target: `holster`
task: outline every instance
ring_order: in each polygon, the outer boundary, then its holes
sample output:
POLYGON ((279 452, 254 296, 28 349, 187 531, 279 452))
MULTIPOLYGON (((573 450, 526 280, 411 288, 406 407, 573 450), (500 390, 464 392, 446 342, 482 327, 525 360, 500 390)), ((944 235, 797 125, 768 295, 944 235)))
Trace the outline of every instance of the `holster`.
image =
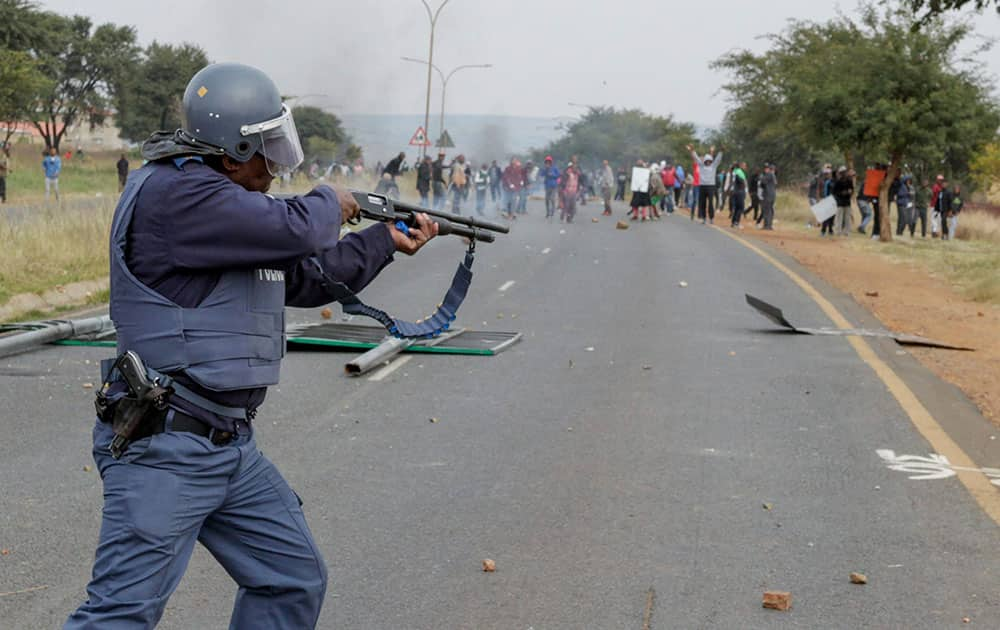
POLYGON ((111 423, 115 436, 110 446, 112 457, 119 459, 129 443, 163 430, 163 422, 168 410, 167 403, 173 390, 160 384, 160 377, 150 380, 145 365, 136 353, 129 351, 117 358, 111 368, 107 370, 104 384, 96 394, 95 407, 102 421, 111 423), (108 395, 109 385, 116 376, 126 383, 128 390, 116 395, 108 395))

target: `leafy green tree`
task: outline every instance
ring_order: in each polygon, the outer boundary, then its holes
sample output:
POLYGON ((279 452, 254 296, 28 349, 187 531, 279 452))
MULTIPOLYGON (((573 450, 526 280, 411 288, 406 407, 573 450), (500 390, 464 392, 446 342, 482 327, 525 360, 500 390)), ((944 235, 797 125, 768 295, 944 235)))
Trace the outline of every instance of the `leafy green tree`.
POLYGON ((0 42, 16 42, 20 50, 29 54, 38 62, 41 71, 49 80, 46 88, 38 94, 31 121, 45 140, 46 146, 57 148, 68 127, 82 123, 98 124, 103 121, 115 92, 123 77, 134 67, 138 51, 133 28, 106 24, 94 28, 90 20, 81 16, 68 17, 51 12, 37 10, 33 5, 7 0, 2 9, 13 17, 13 21, 0 21, 0 42))
POLYGON ((946 12, 959 10, 966 7, 972 7, 979 12, 993 3, 998 16, 1000 13, 1000 0, 905 0, 904 5, 909 7, 917 17, 919 21, 914 25, 916 29, 929 22, 934 18, 946 12))
POLYGON ((157 130, 174 130, 181 126, 181 104, 184 91, 188 82, 195 73, 209 63, 206 53, 198 46, 187 44, 176 46, 154 42, 147 47, 138 63, 122 79, 116 94, 117 120, 121 137, 138 143, 157 130))
POLYGON ((310 106, 295 106, 293 110, 295 124, 298 132, 305 156, 307 160, 320 159, 324 161, 337 159, 351 144, 351 139, 342 126, 340 119, 336 116, 319 108, 310 106))
POLYGON ((30 116, 35 100, 35 96, 46 88, 46 79, 41 73, 37 63, 28 53, 0 48, 0 121, 6 128, 0 145, 5 144, 14 133, 17 123, 30 116))
POLYGON ((34 17, 36 11, 34 3, 28 0, 0 0, 0 48, 17 51, 24 51, 29 49, 38 38, 38 26, 34 17))
POLYGON ((648 114, 636 109, 617 110, 610 107, 589 108, 583 117, 567 127, 565 135, 542 149, 534 152, 535 159, 540 162, 546 155, 552 155, 562 164, 575 155, 579 157, 584 166, 593 167, 605 159, 616 165, 630 164, 637 159, 682 159, 686 154, 685 145, 695 142, 695 129, 692 124, 675 122, 671 117, 662 117, 648 114))
MULTIPOLYGON (((867 4, 857 21, 843 15, 824 23, 794 21, 780 34, 770 35, 771 49, 760 55, 745 51, 720 59, 713 65, 731 72, 735 79, 724 88, 735 96, 744 92, 746 86, 754 86, 753 104, 759 107, 763 98, 771 106, 775 122, 815 149, 838 151, 849 165, 858 152, 891 166, 880 192, 881 207, 887 208, 888 187, 906 162, 949 163, 958 170, 993 137, 1000 122, 1000 108, 991 97, 992 84, 972 62, 959 59, 956 50, 972 33, 969 24, 934 18, 917 32, 911 32, 909 14, 896 8, 880 12, 867 4)), ((881 240, 892 240, 888 213, 881 213, 881 240)))

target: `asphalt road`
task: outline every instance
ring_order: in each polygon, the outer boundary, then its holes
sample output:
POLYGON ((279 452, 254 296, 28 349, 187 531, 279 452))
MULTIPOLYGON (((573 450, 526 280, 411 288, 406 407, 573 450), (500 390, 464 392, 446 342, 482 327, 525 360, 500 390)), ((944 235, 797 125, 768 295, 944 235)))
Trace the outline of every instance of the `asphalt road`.
MULTIPOLYGON (((781 335, 743 303, 745 291, 774 302, 801 324, 831 325, 825 315, 788 277, 719 231, 678 216, 621 231, 588 204, 574 225, 546 224, 536 203, 508 237, 479 251, 472 290, 458 318, 465 327, 523 331, 523 341, 497 357, 411 356, 381 380, 343 377, 344 354, 291 353, 257 421, 258 441, 305 501, 306 515, 332 574, 320 628, 402 629, 961 628, 965 616, 977 627, 1000 628, 999 530, 955 477, 920 481, 888 468, 876 449, 926 456, 931 451, 900 406, 844 338, 781 335), (768 589, 792 591, 791 612, 762 609, 761 594, 768 589), (852 570, 869 576, 864 587, 848 582, 852 570), (496 560, 495 574, 480 570, 484 557, 496 560)), ((99 525, 102 485, 90 462, 91 390, 102 349, 52 348, 0 361, 0 548, 0 627, 16 629, 56 628, 83 597, 99 525)), ((397 260, 365 294, 369 302, 414 318, 437 304, 463 251, 458 240, 442 238, 413 259, 397 260)), ((163 618, 162 629, 226 628, 236 587, 200 547, 163 618)), ((1000 466, 992 430, 953 389, 931 379, 891 342, 872 345, 920 383, 918 394, 950 412, 938 419, 983 466, 1000 466)), ((865 316, 820 282, 816 284, 860 323, 865 316)), ((319 321, 318 310, 292 312, 293 321, 319 321)))

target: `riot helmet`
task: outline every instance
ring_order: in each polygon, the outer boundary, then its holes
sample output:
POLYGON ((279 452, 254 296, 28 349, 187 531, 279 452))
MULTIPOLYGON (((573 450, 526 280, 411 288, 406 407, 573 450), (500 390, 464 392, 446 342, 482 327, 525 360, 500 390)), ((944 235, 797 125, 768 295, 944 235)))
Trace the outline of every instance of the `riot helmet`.
POLYGON ((282 102, 280 93, 272 80, 259 69, 236 63, 220 63, 207 66, 193 76, 184 93, 182 107, 182 131, 197 141, 217 147, 220 154, 224 154, 239 162, 246 162, 259 152, 265 160, 269 172, 274 178, 289 173, 302 163, 304 156, 290 108, 282 102))

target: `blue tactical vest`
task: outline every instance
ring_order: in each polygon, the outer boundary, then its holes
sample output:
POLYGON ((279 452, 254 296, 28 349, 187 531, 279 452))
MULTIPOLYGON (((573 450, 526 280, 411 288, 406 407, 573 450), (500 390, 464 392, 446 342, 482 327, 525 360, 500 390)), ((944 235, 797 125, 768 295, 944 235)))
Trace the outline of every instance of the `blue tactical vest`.
MULTIPOLYGON (((113 219, 110 248, 110 314, 116 328, 119 355, 129 350, 136 351, 148 367, 162 373, 170 373, 182 370, 197 383, 208 389, 218 391, 264 387, 278 384, 280 363, 285 351, 285 297, 284 272, 277 270, 230 270, 222 273, 216 287, 196 308, 184 308, 164 297, 138 280, 127 267, 125 256, 126 238, 141 187, 160 165, 150 164, 130 174, 113 219)), ((181 169, 183 160, 174 162, 181 169)))

